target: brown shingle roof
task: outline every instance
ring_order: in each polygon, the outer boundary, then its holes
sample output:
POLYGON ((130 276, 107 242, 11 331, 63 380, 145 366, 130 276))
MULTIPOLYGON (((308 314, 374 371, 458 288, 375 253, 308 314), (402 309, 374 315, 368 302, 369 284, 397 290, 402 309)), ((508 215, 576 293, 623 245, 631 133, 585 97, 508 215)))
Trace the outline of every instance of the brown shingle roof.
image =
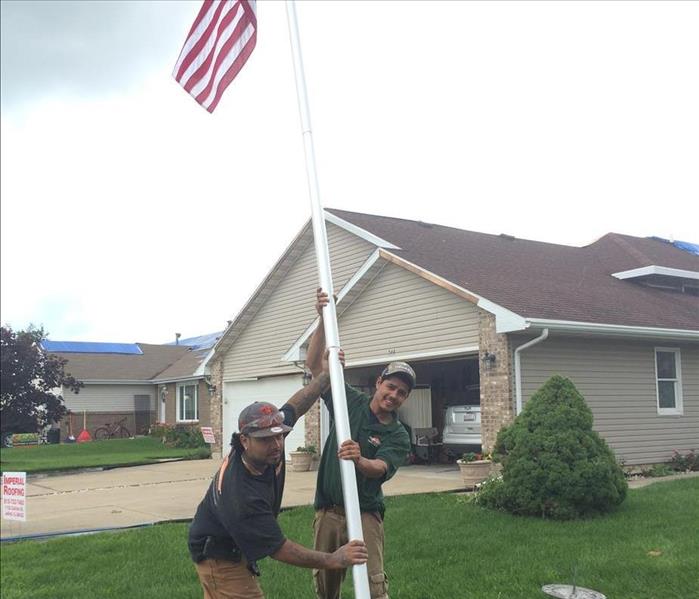
POLYGON ((608 324, 678 329, 699 330, 699 296, 645 287, 633 282, 619 280, 611 276, 615 272, 651 265, 661 266, 699 272, 699 258, 656 239, 639 238, 611 233, 592 244, 581 248, 480 233, 401 219, 330 209, 331 213, 400 247, 390 252, 524 317, 608 324))
POLYGON ((69 361, 64 370, 80 380, 130 380, 147 381, 152 379, 188 354, 192 353, 188 347, 171 345, 157 345, 138 343, 143 353, 141 355, 123 354, 72 353, 55 353, 69 361))
POLYGON ((171 380, 191 376, 199 367, 212 348, 193 350, 188 352, 154 378, 159 381, 171 380))

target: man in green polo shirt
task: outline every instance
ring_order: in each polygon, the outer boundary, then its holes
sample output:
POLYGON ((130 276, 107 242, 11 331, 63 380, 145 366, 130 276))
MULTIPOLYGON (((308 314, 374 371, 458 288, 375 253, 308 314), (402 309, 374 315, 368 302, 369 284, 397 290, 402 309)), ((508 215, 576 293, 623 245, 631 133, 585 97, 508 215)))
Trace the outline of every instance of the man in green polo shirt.
MULTIPOLYGON (((314 546, 317 551, 331 552, 348 542, 340 472, 339 459, 348 459, 355 463, 362 528, 369 557, 367 562, 371 599, 388 599, 388 590, 383 557, 384 540, 383 517, 385 508, 381 486, 394 475, 398 468, 405 462, 410 450, 409 434, 397 418, 396 411, 407 399, 416 382, 414 370, 406 362, 391 362, 377 379, 373 396, 369 396, 347 385, 346 394, 351 438, 343 442, 338 449, 331 395, 329 391, 322 396, 331 417, 331 426, 320 463, 316 488, 314 530, 314 546)), ((322 309, 328 302, 328 295, 318 289, 316 308, 320 316, 320 324, 312 336, 307 353, 306 364, 314 377, 322 372, 322 358, 325 352, 325 339, 322 309)), ((337 599, 347 570, 314 570, 315 589, 318 599, 337 599)))

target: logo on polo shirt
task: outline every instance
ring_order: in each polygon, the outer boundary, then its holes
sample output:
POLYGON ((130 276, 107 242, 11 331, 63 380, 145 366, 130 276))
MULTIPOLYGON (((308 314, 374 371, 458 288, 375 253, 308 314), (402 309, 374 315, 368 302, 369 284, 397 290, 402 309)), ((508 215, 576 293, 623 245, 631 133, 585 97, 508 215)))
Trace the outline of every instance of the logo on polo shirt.
POLYGON ((368 442, 373 445, 377 447, 381 445, 381 441, 380 437, 376 436, 369 436, 368 438, 368 442))

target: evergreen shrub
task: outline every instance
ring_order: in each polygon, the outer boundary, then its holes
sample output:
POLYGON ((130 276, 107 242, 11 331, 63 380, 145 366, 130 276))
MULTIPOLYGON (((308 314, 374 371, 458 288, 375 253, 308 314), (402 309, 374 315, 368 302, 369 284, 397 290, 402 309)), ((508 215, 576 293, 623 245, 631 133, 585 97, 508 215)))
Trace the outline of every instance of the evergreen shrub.
POLYGON ((502 477, 493 482, 475 499, 478 504, 503 509, 514 514, 527 515, 564 520, 596 515, 612 510, 625 499, 628 487, 622 470, 605 441, 592 428, 593 416, 583 397, 569 379, 556 375, 548 380, 531 398, 513 424, 499 432, 494 450, 494 458, 502 462, 502 477))

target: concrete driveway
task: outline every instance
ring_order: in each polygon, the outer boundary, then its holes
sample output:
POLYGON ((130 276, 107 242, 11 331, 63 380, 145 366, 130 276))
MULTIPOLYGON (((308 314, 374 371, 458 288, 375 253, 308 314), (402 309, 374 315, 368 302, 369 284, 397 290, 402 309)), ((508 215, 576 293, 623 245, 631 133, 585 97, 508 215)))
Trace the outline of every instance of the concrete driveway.
MULTIPOLYGON (((27 536, 131 526, 165 521, 191 519, 221 460, 209 460, 167 462, 158 464, 55 476, 33 475, 28 478, 27 522, 2 521, 1 539, 27 536)), ((383 488, 386 495, 400 495, 431 492, 463 491, 464 487, 458 467, 454 465, 416 466, 404 466, 383 488)), ((315 490, 316 472, 293 472, 289 468, 282 506, 288 507, 312 504, 315 490)), ((653 483, 685 477, 699 476, 699 472, 659 478, 629 480, 629 487, 634 488, 653 483)))
MULTIPOLYGON (((191 519, 220 461, 210 459, 162 463, 150 465, 54 476, 35 475, 28 478, 27 511, 27 522, 2 521, 2 539, 6 538, 137 525, 173 520, 191 519)), ((458 468, 454 465, 404 466, 393 479, 384 485, 385 494, 390 495, 461 490, 463 486, 458 468)), ((316 472, 292 472, 289 468, 282 506, 287 507, 312 504, 315 490, 316 472)))

